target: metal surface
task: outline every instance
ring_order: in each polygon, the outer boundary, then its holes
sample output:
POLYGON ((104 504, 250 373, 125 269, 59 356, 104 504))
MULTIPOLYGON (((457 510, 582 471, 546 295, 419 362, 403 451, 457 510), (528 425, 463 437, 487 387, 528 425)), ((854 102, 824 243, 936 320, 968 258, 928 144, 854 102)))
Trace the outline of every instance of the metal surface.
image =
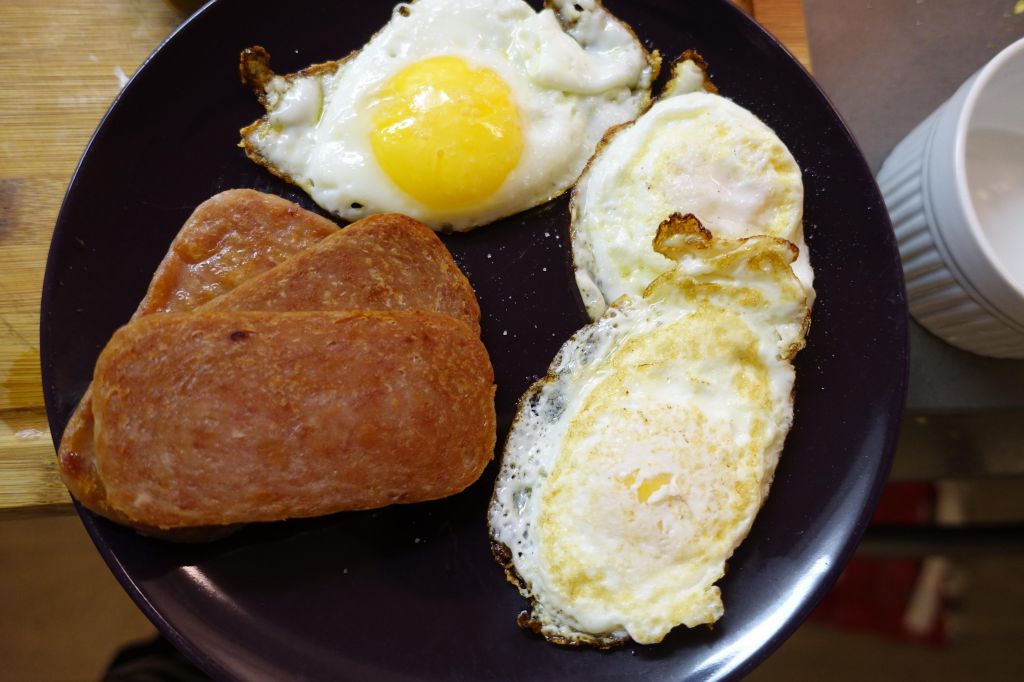
POLYGON ((904 418, 897 456, 894 460, 890 479, 898 481, 984 478, 989 477, 1024 477, 1024 420, 1019 412, 1011 410, 967 414, 909 414, 904 418))
POLYGON ((1024 525, 1014 524, 971 524, 962 526, 912 526, 874 525, 868 529, 858 550, 858 555, 883 557, 928 556, 969 556, 1018 554, 1024 552, 1024 525))

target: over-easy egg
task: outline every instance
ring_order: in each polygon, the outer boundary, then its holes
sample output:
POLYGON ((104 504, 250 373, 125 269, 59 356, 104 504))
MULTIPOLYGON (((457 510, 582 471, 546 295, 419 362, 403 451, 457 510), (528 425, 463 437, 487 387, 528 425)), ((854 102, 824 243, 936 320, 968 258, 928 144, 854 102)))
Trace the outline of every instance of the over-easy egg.
POLYGON ((406 213, 438 229, 465 230, 529 208, 555 197, 574 183, 606 130, 639 115, 649 104, 651 82, 658 72, 658 57, 646 51, 629 28, 605 10, 597 0, 555 1, 539 14, 521 0, 420 0, 397 6, 391 19, 360 51, 340 61, 315 66, 292 75, 278 77, 268 70, 266 52, 243 55, 243 76, 257 88, 268 115, 243 130, 242 145, 252 159, 304 189, 323 208, 349 221, 382 211, 406 213))
POLYGON ((724 575, 725 563, 745 536, 766 497, 792 416, 793 357, 803 345, 809 318, 804 289, 791 270, 796 248, 784 240, 762 236, 737 241, 714 238, 693 218, 676 215, 661 226, 654 249, 676 266, 652 282, 641 299, 625 296, 563 346, 546 375, 524 395, 508 437, 489 512, 489 524, 497 557, 533 608, 520 621, 556 643, 608 646, 631 639, 641 643, 658 643, 674 626, 712 623, 724 613, 717 581, 724 575))
POLYGON ((813 301, 813 275, 803 234, 803 186, 801 172, 793 156, 776 134, 752 113, 727 98, 705 90, 706 78, 696 60, 688 59, 677 65, 668 88, 648 111, 631 124, 613 131, 599 148, 574 190, 571 231, 577 283, 590 318, 596 319, 610 303, 623 294, 638 296, 654 278, 673 267, 672 261, 650 247, 658 224, 674 212, 694 214, 716 237, 736 238, 761 234, 784 238, 797 246, 800 254, 793 268, 813 301))

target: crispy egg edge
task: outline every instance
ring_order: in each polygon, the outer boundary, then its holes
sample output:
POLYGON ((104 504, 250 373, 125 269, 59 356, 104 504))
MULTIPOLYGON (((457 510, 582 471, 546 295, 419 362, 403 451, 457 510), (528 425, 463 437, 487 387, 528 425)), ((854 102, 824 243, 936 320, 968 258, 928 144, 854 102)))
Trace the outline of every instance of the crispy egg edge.
MULTIPOLYGON (((634 642, 629 636, 615 636, 610 633, 605 636, 577 632, 575 638, 544 631, 544 622, 533 615, 537 600, 515 567, 511 548, 497 538, 496 529, 488 522, 489 541, 492 555, 504 571, 506 578, 529 603, 528 608, 521 611, 515 619, 519 627, 542 637, 550 643, 567 648, 591 647, 600 650, 612 650, 634 642)), ((715 238, 694 214, 674 213, 660 224, 653 242, 654 249, 669 257, 671 252, 680 248, 673 241, 680 240, 689 248, 698 251, 712 248, 715 238)), ((509 438, 524 416, 527 407, 549 384, 558 382, 560 378, 556 371, 561 362, 561 349, 550 364, 545 375, 533 383, 517 401, 515 416, 502 446, 502 456, 497 462, 502 465, 509 438)), ((805 347, 812 320, 812 309, 805 304, 798 339, 787 347, 778 357, 780 361, 791 364, 796 355, 805 347)), ((779 246, 789 257, 789 265, 797 257, 799 247, 785 239, 764 235, 755 235, 728 241, 738 245, 748 241, 771 242, 779 246)), ((788 412, 794 416, 796 388, 795 383, 787 399, 788 412)), ((589 329, 597 321, 592 321, 575 333, 564 343, 563 348, 589 329)), ((671 276, 671 271, 658 277, 647 287, 646 296, 659 280, 671 276)), ((780 458, 785 449, 785 443, 792 428, 791 421, 779 450, 780 458)), ((492 509, 496 503, 498 492, 496 485, 487 508, 492 509)), ((767 476, 766 484, 769 489, 774 482, 775 468, 767 476)), ((753 518, 760 512, 768 498, 766 493, 762 498, 753 518)), ((749 534, 749 530, 733 549, 733 554, 749 534)), ((725 561, 723 576, 728 573, 730 556, 725 561)), ((610 307, 618 307, 624 303, 620 301, 611 303, 610 307)), ((714 630, 713 622, 705 625, 714 630)), ((616 128, 624 128, 631 124, 624 124, 616 128)))
MULTIPOLYGON (((284 79, 288 85, 301 78, 332 76, 348 61, 354 58, 361 52, 361 48, 354 50, 340 59, 311 65, 298 71, 286 74, 278 74, 270 68, 270 53, 260 45, 254 45, 241 51, 239 62, 239 71, 242 83, 253 90, 266 113, 255 121, 240 129, 241 139, 238 146, 243 149, 249 160, 265 169, 273 175, 299 188, 308 194, 310 190, 285 172, 278 169, 259 151, 255 139, 261 132, 270 127, 269 117, 270 109, 266 94, 266 86, 275 76, 284 79)), ((640 47, 651 70, 650 83, 654 84, 660 73, 663 59, 657 49, 651 50, 637 35, 630 25, 605 8, 602 0, 593 0, 594 7, 592 11, 603 11, 629 33, 640 47)), ((570 190, 575 191, 575 187, 593 158, 593 153, 580 174, 566 190, 522 207, 519 212, 527 211, 550 201, 570 190)), ((562 28, 566 31, 577 23, 563 16, 551 0, 545 0, 543 9, 551 9, 555 14, 562 28)), ((655 100, 649 87, 636 117, 647 111, 655 100)), ((633 123, 630 121, 607 131, 596 149, 601 147, 610 131, 633 123)), ((391 20, 364 42, 364 46, 373 41, 391 20)), ((437 231, 445 233, 475 229, 454 230, 446 226, 440 226, 437 231)), ((396 12, 403 5, 415 5, 416 0, 396 4, 396 12)), ((327 211, 335 218, 339 217, 332 211, 327 211)))

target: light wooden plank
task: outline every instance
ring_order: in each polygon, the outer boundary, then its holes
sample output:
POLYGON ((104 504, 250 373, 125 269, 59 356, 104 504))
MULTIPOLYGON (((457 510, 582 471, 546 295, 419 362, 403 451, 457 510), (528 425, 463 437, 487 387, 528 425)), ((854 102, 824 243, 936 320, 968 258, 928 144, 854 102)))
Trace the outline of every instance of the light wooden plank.
POLYGON ((0 412, 0 451, 2 458, 0 473, 3 483, 0 487, 0 510, 58 507, 70 508, 70 497, 57 472, 56 461, 44 410, 39 409, 0 412))
POLYGON ((5 86, 5 95, 0 101, 0 510, 71 510, 68 494, 59 478, 43 405, 39 372, 38 328, 40 293, 51 233, 63 195, 77 162, 97 124, 127 77, 183 19, 184 14, 157 0, 5 0, 0 3, 0 80, 5 86))
POLYGON ((802 0, 752 0, 754 18, 771 33, 810 71, 811 67, 811 62, 802 0))

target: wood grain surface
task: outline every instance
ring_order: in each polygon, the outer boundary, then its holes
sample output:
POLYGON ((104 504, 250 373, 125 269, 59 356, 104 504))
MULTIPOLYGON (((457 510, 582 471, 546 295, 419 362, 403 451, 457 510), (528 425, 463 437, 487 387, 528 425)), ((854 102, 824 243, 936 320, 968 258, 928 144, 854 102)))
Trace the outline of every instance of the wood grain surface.
POLYGON ((767 30, 777 37, 784 46, 810 71, 811 65, 803 6, 802 0, 748 0, 752 6, 752 14, 767 30))
MULTIPOLYGON (((47 425, 41 389, 38 334, 40 293, 50 238, 64 192, 93 130, 129 76, 186 16, 184 12, 160 0, 3 0, 0 4, 0 80, 9 90, 0 103, 0 509, 28 513, 69 510, 69 495, 57 475, 54 451, 47 425)), ((801 0, 744 0, 740 1, 806 65, 810 66, 801 0)))
POLYGON ((58 0, 51 2, 4 0, 0 5, 0 80, 9 90, 0 103, 0 509, 35 509, 68 504, 69 496, 57 475, 55 455, 46 421, 39 374, 38 327, 40 293, 49 241, 63 194, 90 135, 120 89, 123 82, 180 22, 184 15, 158 0, 58 0))

